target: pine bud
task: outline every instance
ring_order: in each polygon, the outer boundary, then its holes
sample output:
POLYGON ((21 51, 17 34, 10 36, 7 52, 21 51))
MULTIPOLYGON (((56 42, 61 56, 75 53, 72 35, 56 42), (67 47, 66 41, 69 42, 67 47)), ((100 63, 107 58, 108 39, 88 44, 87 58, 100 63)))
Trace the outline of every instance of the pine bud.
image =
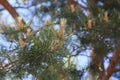
POLYGON ((54 3, 56 6, 57 0, 54 0, 53 4, 54 3))
POLYGON ((20 46, 24 48, 26 46, 25 43, 22 38, 19 38, 19 42, 20 46))
POLYGON ((76 11, 75 8, 75 7, 72 3, 71 7, 71 11, 72 13, 76 11))
POLYGON ((9 40, 11 41, 9 42, 13 42, 14 41, 14 37, 15 36, 11 35, 9 40))
POLYGON ((60 27, 60 29, 58 33, 59 37, 63 39, 64 35, 64 27, 63 23, 60 27))
POLYGON ((58 11, 55 11, 55 15, 58 16, 58 11))
POLYGON ((108 20, 108 14, 109 13, 105 12, 104 17, 105 18, 103 18, 105 22, 108 22, 109 18, 108 20))
POLYGON ((50 49, 50 52, 53 52, 55 49, 53 45, 50 49))
POLYGON ((60 75, 60 80, 65 80, 66 76, 67 75, 63 73, 63 74, 60 75))
POLYGON ((23 26, 22 18, 20 17, 17 18, 18 22, 18 29, 17 27, 18 31, 21 31, 22 30, 24 25, 23 26))
POLYGON ((88 28, 92 28, 92 20, 88 20, 88 28))
POLYGON ((61 49, 63 47, 63 43, 61 42, 57 44, 57 49, 61 49))
POLYGON ((45 25, 48 26, 49 24, 49 20, 47 18, 45 21, 45 25))
POLYGON ((0 29, 0 34, 5 34, 5 31, 1 30, 0 29))
POLYGON ((60 29, 58 33, 58 36, 63 39, 64 35, 64 29, 65 31, 64 25, 66 24, 67 20, 64 18, 61 19, 60 29))
POLYGON ((64 33, 64 25, 62 25, 64 24, 60 25, 60 29, 59 32, 60 34, 64 33))
POLYGON ((69 35, 73 34, 72 33, 72 28, 70 28, 70 30, 68 32, 69 35))
POLYGON ((73 29, 76 29, 77 28, 75 23, 74 25, 73 23, 73 29))
POLYGON ((27 32, 26 34, 28 38, 29 38, 32 30, 29 28, 28 27, 27 32))
POLYGON ((54 67, 55 66, 51 65, 48 67, 48 71, 49 69, 50 71, 54 69, 54 67))

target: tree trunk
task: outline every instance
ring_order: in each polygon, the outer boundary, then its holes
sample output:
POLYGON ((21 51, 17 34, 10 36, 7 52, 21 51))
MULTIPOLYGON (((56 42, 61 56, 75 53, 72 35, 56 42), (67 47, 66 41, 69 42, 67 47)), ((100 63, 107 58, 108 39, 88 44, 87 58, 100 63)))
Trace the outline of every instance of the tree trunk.
POLYGON ((118 63, 118 61, 120 57, 120 45, 118 45, 115 52, 114 51, 113 55, 110 60, 110 63, 105 73, 105 80, 109 80, 109 79, 115 71, 117 69, 115 69, 118 63))

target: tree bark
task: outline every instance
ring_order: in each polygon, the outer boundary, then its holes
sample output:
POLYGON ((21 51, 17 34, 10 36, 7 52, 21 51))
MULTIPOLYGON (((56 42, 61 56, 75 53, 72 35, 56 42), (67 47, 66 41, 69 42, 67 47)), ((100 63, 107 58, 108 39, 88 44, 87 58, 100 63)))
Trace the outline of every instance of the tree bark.
MULTIPOLYGON (((18 22, 17 17, 18 19, 19 15, 15 10, 9 3, 7 0, 0 0, 0 4, 11 14, 14 19, 18 22)), ((22 18, 22 22, 24 26, 26 24, 23 20, 22 18)))
POLYGON ((114 51, 113 55, 110 60, 110 63, 105 73, 105 80, 109 80, 109 79, 115 71, 117 69, 115 69, 117 65, 118 61, 118 60, 120 57, 120 45, 118 46, 117 47, 117 48, 115 52, 114 51))

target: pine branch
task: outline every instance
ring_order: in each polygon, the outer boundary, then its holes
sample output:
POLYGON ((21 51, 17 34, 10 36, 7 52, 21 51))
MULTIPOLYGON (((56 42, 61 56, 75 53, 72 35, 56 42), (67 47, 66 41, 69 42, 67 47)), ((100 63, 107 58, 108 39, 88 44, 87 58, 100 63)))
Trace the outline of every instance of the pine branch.
MULTIPOLYGON (((12 8, 17 9, 21 8, 23 9, 27 9, 32 6, 24 7, 20 6, 16 6, 12 8)), ((6 10, 5 9, 5 8, 1 8, 0 11, 6 10)))
POLYGON ((118 60, 120 57, 120 49, 119 51, 120 47, 120 46, 118 46, 116 52, 115 50, 115 54, 114 52, 113 55, 110 60, 110 64, 109 65, 106 72, 105 73, 105 80, 109 80, 109 79, 116 70, 115 69, 116 66, 118 62, 118 60))
MULTIPOLYGON (((0 4, 3 5, 4 8, 12 15, 14 19, 18 22, 17 17, 18 19, 19 15, 15 10, 9 3, 7 0, 0 0, 0 4)), ((24 22, 22 18, 22 22, 24 26, 26 24, 25 21, 24 22)))
POLYGON ((114 72, 120 72, 120 69, 115 69, 114 72))

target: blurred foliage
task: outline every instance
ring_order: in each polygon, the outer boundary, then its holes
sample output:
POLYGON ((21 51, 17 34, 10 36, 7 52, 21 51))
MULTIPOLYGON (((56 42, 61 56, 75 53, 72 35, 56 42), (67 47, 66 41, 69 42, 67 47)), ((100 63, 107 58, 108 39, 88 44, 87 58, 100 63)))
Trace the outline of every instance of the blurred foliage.
MULTIPOLYGON (((1 52, 1 59, 4 60, 3 57, 8 55, 13 66, 13 67, 7 70, 8 74, 14 77, 24 78, 24 75, 28 75, 31 74, 38 80, 72 80, 77 80, 81 79, 82 80, 84 79, 83 75, 88 71, 90 70, 95 71, 95 74, 99 73, 101 67, 103 70, 103 75, 105 70, 104 69, 104 65, 103 65, 106 58, 108 58, 108 55, 116 50, 116 46, 120 43, 120 26, 119 28, 120 22, 120 1, 118 0, 108 0, 110 1, 102 0, 79 0, 83 3, 78 3, 74 1, 72 2, 69 2, 73 0, 37 0, 17 0, 17 4, 30 11, 32 18, 32 19, 29 24, 24 25, 22 31, 17 30, 18 24, 15 25, 16 27, 5 26, 1 25, 1 31, 11 45, 9 50, 3 49, 2 47, 1 52), (74 64, 74 60, 73 57, 79 56, 82 51, 91 50, 92 47, 94 54, 94 59, 89 56, 91 59, 90 65, 87 66, 87 69, 82 69, 78 70, 75 68, 79 65, 76 65, 80 62, 74 64), (55 26, 61 26, 60 22, 61 18, 63 18, 67 19, 67 23, 63 32, 61 36, 60 32, 62 31, 60 31, 61 27, 56 28, 55 26), (71 36, 76 36, 77 40, 75 41, 73 40, 71 36), (48 16, 49 14, 49 18, 47 23, 46 21, 46 16, 48 16), (30 31, 30 34, 26 32, 30 31), (82 6, 80 5, 85 4, 82 6), (67 47, 70 46, 70 48, 67 47)), ((119 77, 119 74, 115 74, 114 77, 119 77)), ((3 69, 2 73, 6 72, 7 71, 3 69)), ((119 63, 118 65, 115 67, 119 67, 119 63)), ((1 76, 6 76, 2 74, 1 74, 1 76)), ((9 68, 8 65, 7 68, 9 68)))

